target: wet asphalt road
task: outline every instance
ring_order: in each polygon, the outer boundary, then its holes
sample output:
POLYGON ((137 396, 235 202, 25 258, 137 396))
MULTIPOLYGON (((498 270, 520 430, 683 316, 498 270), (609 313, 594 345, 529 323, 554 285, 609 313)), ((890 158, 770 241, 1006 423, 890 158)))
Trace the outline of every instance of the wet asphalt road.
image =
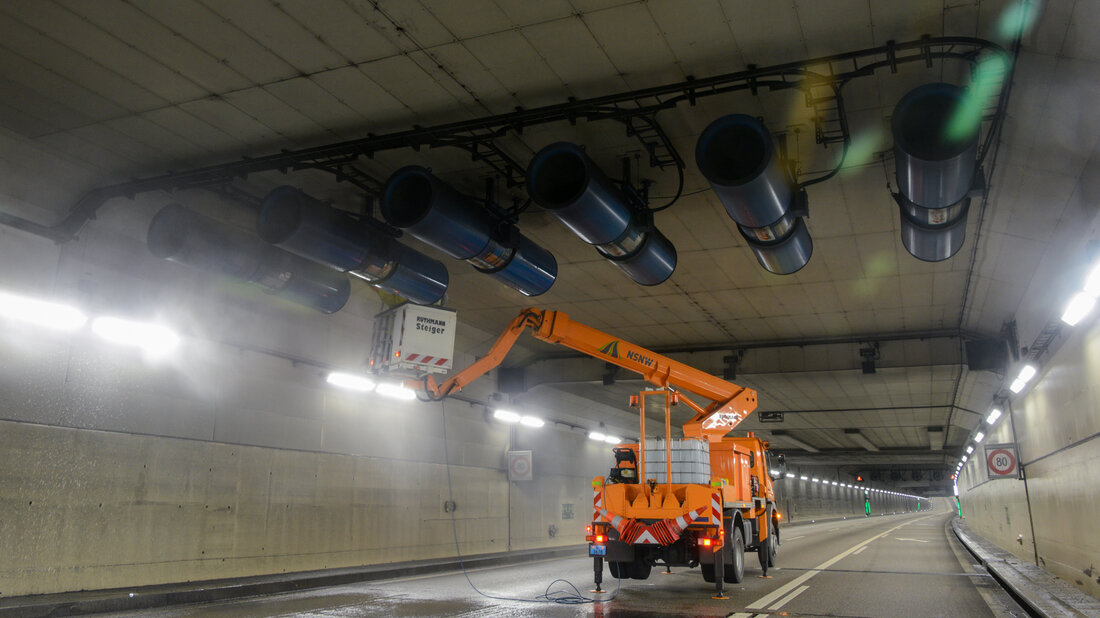
POLYGON ((747 554, 745 581, 724 586, 729 600, 712 600, 713 585, 704 583, 698 569, 674 568, 671 575, 654 568, 648 581, 624 580, 616 594, 616 581, 605 571, 606 594, 592 595, 592 560, 584 556, 468 571, 469 578, 487 597, 473 590, 461 571, 363 583, 260 597, 117 614, 113 616, 205 617, 301 616, 320 617, 428 616, 640 616, 670 615, 750 617, 777 614, 792 616, 990 616, 1014 613, 1012 603, 945 528, 951 514, 942 510, 929 513, 903 514, 784 528, 777 562, 768 579, 761 578, 756 554, 747 554), (563 597, 573 596, 573 589, 559 578, 574 583, 583 595, 601 602, 570 605, 536 601, 549 590, 563 597))

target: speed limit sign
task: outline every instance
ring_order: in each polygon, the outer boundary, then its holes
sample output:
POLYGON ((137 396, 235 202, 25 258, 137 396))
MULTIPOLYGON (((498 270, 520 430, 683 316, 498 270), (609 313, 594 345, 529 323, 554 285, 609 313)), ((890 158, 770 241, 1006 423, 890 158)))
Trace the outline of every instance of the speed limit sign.
POLYGON ((1015 445, 1011 444, 990 444, 985 447, 985 453, 989 479, 1000 478, 1018 478, 1018 462, 1015 445))

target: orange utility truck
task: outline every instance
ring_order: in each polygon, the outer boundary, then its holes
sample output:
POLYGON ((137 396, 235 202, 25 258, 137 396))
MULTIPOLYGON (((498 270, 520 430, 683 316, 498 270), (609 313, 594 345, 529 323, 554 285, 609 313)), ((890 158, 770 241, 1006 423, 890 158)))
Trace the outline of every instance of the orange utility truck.
POLYGON ((637 373, 656 388, 631 397, 631 405, 639 410, 641 442, 614 446, 615 465, 607 476, 594 478, 592 520, 587 538, 593 561, 596 591, 601 591, 604 561, 615 578, 647 579, 653 567, 700 566, 704 580, 715 583, 716 597, 722 598, 722 583, 739 583, 744 576, 744 552, 757 552, 764 575, 774 563, 779 541, 780 514, 776 508, 771 473, 783 474, 783 458, 769 466, 768 444, 749 433, 746 437, 726 437, 757 405, 755 390, 737 385, 575 321, 562 312, 530 308, 522 311, 493 345, 488 354, 440 384, 431 376, 405 382, 437 400, 457 391, 500 364, 521 333, 529 328, 535 338, 564 346, 637 373), (663 438, 646 439, 646 400, 661 398, 665 421, 663 438), (671 409, 683 404, 696 413, 682 427, 684 437, 675 439, 671 436, 671 409))

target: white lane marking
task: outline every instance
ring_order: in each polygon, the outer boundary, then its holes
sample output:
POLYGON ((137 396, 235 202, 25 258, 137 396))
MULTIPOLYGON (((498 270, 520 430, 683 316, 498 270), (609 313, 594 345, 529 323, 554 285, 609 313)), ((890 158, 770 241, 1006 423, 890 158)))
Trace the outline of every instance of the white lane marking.
POLYGON ((769 614, 754 613, 748 612, 739 612, 731 615, 727 618, 768 618, 769 614))
POLYGON ((808 586, 804 585, 796 589, 781 600, 775 604, 769 607, 769 610, 777 610, 803 592, 808 589, 808 586))
POLYGON ((806 535, 799 535, 801 536, 789 537, 785 539, 785 540, 789 541, 794 540, 801 538, 802 538, 806 535))
POLYGON ((865 546, 859 549, 852 554, 853 556, 857 555, 861 553, 868 548, 865 546))
POLYGON ((904 522, 856 545, 826 561, 769 594, 748 605, 746 609, 763 608, 802 584, 833 564, 843 559, 863 547, 878 539, 883 537, 902 527, 932 515, 927 515, 920 518, 904 522))
POLYGON ((899 537, 895 537, 895 540, 902 541, 916 542, 925 543, 930 542, 927 540, 915 539, 911 538, 899 537))

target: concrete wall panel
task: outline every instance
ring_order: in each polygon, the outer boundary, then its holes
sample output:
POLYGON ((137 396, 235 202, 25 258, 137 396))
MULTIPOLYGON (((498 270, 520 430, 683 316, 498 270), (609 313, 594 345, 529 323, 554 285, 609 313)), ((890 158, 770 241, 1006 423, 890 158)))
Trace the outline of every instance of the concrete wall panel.
MULTIPOLYGON (((1100 572, 1097 567, 1100 550, 1100 533, 1094 521, 1100 509, 1100 483, 1097 479, 1100 457, 1100 387, 1095 378, 1100 374, 1100 324, 1094 323, 1087 332, 1066 331, 1066 342, 1046 365, 1031 390, 1014 403, 1013 412, 1020 457, 1026 477, 1026 495, 1023 481, 1007 480, 987 481, 985 463, 980 455, 966 464, 959 483, 964 515, 971 527, 1003 548, 1039 565, 1095 596, 1100 596, 1100 572)), ((1013 436, 1006 418, 991 434, 987 442, 1012 442, 1013 436)))

